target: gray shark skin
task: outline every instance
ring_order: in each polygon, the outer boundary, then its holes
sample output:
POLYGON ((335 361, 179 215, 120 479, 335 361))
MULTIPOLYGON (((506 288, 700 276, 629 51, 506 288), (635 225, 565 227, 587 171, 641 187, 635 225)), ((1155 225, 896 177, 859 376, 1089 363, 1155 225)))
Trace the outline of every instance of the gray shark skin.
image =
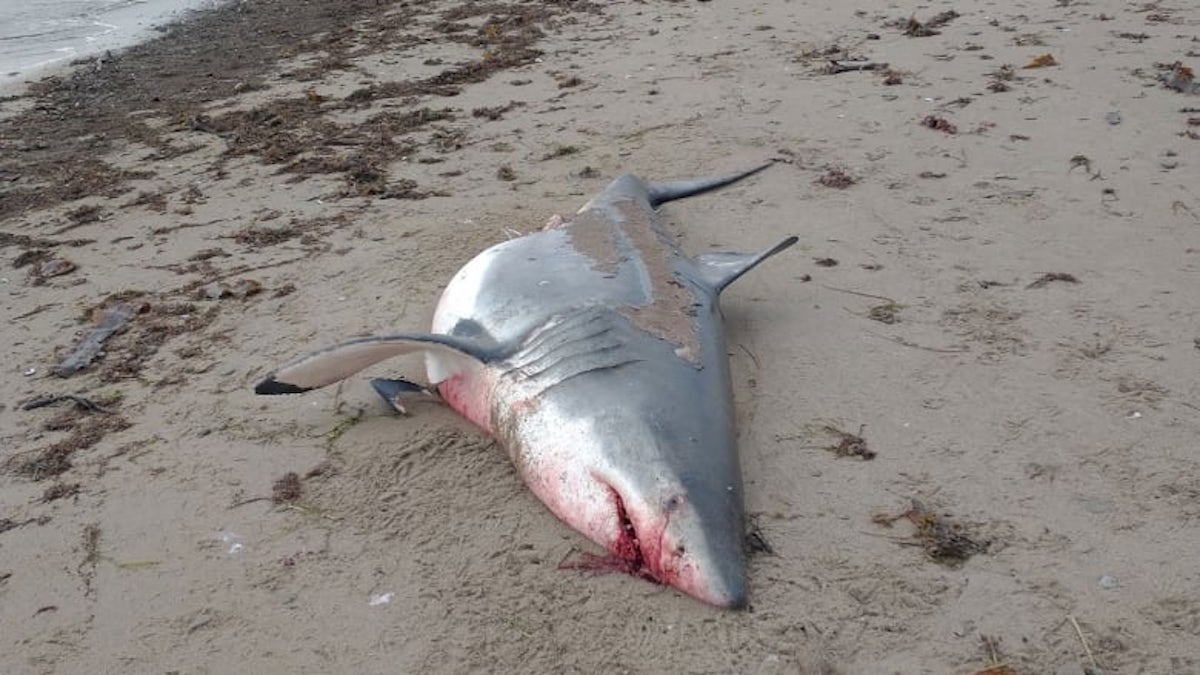
MULTIPOLYGON (((409 333, 356 339, 306 355, 258 383, 259 394, 297 393, 336 382, 380 360, 409 352, 425 353, 428 379, 448 404, 497 439, 529 487, 557 517, 608 551, 608 557, 592 563, 672 586, 709 604, 738 609, 747 604, 743 489, 736 442, 729 363, 719 304, 720 291, 754 266, 796 242, 793 236, 758 254, 716 253, 689 258, 681 251, 655 211, 665 202, 717 189, 763 170, 767 164, 735 175, 651 185, 631 175, 620 177, 571 217, 554 219, 545 229, 490 247, 465 265, 443 291, 429 334, 409 333)), ((408 382, 383 380, 374 383, 384 397, 421 388, 408 382)))

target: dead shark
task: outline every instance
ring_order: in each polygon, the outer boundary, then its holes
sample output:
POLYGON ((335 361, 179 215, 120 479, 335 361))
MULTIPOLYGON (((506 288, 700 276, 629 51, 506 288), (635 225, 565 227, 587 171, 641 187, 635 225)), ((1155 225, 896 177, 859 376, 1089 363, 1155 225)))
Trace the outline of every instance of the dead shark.
MULTIPOLYGON (((428 380, 451 407, 499 440, 530 489, 557 517, 607 550, 610 566, 677 589, 715 606, 741 609, 747 601, 743 490, 735 433, 731 381, 719 300, 722 290, 762 261, 797 242, 793 236, 759 253, 712 253, 686 257, 656 213, 660 204, 727 186, 767 168, 769 163, 737 174, 657 184, 626 174, 568 218, 556 217, 542 230, 492 246, 468 262, 446 287, 437 306, 430 333, 404 333, 354 339, 307 354, 264 379, 254 390, 260 394, 298 393, 335 383, 379 361, 407 353, 425 353, 428 380)), ((404 380, 376 380, 371 383, 389 401, 421 387, 404 380)))

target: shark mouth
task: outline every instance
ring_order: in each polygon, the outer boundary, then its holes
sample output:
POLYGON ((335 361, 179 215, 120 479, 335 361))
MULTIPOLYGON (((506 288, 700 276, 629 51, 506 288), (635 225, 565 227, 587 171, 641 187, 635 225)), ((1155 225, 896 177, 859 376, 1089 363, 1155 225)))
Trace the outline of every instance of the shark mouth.
POLYGON ((619 493, 609 485, 605 484, 611 495, 617 516, 618 524, 618 536, 608 555, 584 553, 574 560, 564 562, 560 564, 560 569, 575 569, 599 573, 617 572, 627 574, 659 585, 667 583, 655 572, 654 567, 648 558, 635 526, 619 493))

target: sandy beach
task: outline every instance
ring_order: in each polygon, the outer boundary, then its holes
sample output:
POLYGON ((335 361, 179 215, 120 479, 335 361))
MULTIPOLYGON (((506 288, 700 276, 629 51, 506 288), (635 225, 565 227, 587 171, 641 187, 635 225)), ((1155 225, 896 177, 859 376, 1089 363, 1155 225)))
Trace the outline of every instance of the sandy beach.
POLYGON ((0 404, 0 673, 959 673, 970 675, 1200 672, 1200 119, 1200 11, 1183 3, 1055 2, 818 3, 804 0, 544 2, 255 0, 196 14, 155 39, 0 93, 0 238, 7 394, 0 404), (634 577, 559 569, 560 561, 596 548, 545 510, 492 440, 437 401, 417 403, 400 418, 366 384, 371 375, 423 377, 420 358, 397 358, 331 388, 295 397, 255 397, 253 383, 299 353, 358 334, 426 330, 441 288, 475 253, 573 211, 620 173, 665 180, 738 170, 770 159, 774 167, 725 191, 667 205, 662 211, 686 251, 759 250, 795 233, 801 242, 730 288, 724 299, 752 547, 750 609, 727 613, 634 577))

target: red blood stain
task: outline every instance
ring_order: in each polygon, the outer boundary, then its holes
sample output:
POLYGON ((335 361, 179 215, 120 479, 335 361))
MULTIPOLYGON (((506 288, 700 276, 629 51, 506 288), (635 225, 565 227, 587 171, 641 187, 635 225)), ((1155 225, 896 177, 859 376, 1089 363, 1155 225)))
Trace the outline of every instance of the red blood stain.
POLYGON ((671 584, 671 580, 665 578, 655 569, 659 566, 652 556, 657 551, 646 551, 644 545, 650 543, 642 541, 620 495, 610 487, 610 491, 617 514, 619 531, 617 539, 606 556, 587 553, 580 554, 576 559, 560 563, 560 569, 575 569, 599 573, 617 572, 627 574, 658 584, 671 584))
POLYGON ((438 392, 450 407, 489 433, 492 433, 491 406, 490 388, 476 378, 471 377, 467 374, 460 373, 449 378, 438 385, 438 392))

